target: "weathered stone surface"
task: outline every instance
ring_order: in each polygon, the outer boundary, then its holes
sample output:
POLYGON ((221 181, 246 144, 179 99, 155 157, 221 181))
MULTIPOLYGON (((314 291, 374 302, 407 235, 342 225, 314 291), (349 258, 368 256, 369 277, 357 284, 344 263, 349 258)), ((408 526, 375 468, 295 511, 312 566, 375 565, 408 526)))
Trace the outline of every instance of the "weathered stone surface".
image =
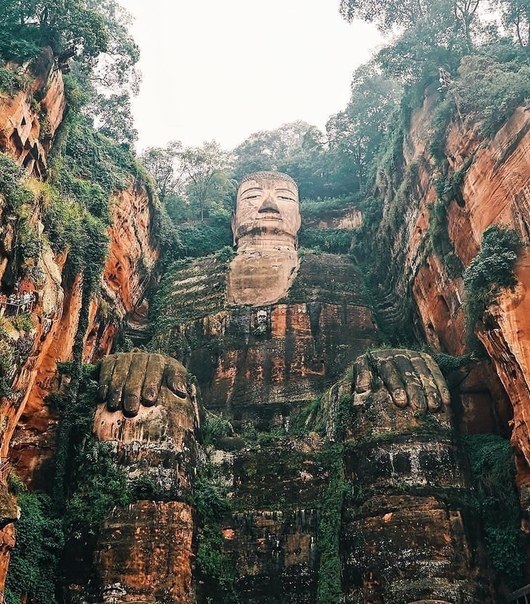
POLYGON ((237 590, 242 600, 254 604, 265 604, 282 603, 287 601, 298 604, 314 602, 315 595, 318 564, 317 543, 317 513, 315 509, 299 509, 285 512, 273 510, 254 510, 234 515, 229 523, 225 524, 223 531, 225 552, 235 557, 238 573, 237 590))
POLYGON ((348 207, 334 209, 327 211, 323 211, 319 212, 318 216, 305 216, 302 210, 302 223, 304 227, 321 228, 328 228, 350 230, 356 230, 362 225, 363 221, 362 211, 358 208, 351 208, 351 202, 343 204, 348 207))
POLYGON ((508 438, 510 434, 510 424, 513 417, 513 408, 504 388, 491 364, 487 359, 480 361, 473 361, 451 374, 448 379, 451 392, 456 425, 461 433, 474 434, 493 433, 508 438))
MULTIPOLYGON (((412 114, 410 130, 404 142, 405 172, 414 165, 416 174, 404 217, 393 225, 385 218, 392 215, 392 189, 399 185, 389 179, 380 182, 381 190, 387 201, 379 234, 388 255, 400 268, 386 276, 379 308, 382 318, 397 325, 404 316, 408 321, 408 330, 420 330, 432 348, 455 355, 464 353, 467 345, 463 315, 464 290, 461 275, 451 274, 438 256, 428 252, 430 214, 437 196, 434 185, 441 174, 427 149, 431 133, 432 97, 427 95, 423 106, 412 114), (412 295, 414 311, 405 313, 403 301, 409 299, 409 291, 412 295)), ((456 121, 449 126, 446 138, 445 153, 450 166, 449 176, 462 169, 462 183, 452 199, 448 201, 446 216, 448 239, 457 257, 466 268, 478 252, 483 232, 491 225, 505 226, 516 230, 525 246, 529 244, 530 186, 530 111, 520 106, 490 141, 482 141, 477 123, 456 121)), ((518 471, 521 488, 527 489, 530 473, 529 467, 530 455, 528 414, 530 407, 530 351, 527 337, 529 309, 527 290, 530 284, 529 253, 524 247, 516 265, 517 286, 511 291, 504 291, 497 302, 487 312, 478 336, 487 351, 513 407, 513 425, 512 442, 519 456, 518 471)))
POLYGON ((37 177, 45 177, 47 170, 47 161, 46 154, 50 147, 54 135, 62 120, 65 108, 64 86, 61 72, 53 69, 54 59, 51 49, 44 49, 38 60, 38 74, 27 73, 32 82, 27 91, 21 91, 13 97, 0 93, 0 149, 10 154, 33 175, 37 177), (41 116, 34 109, 31 102, 34 94, 38 91, 42 96, 40 103, 41 116))
POLYGON ((237 426, 249 423, 265 429, 271 426, 284 424, 301 405, 317 397, 336 380, 351 360, 377 341, 378 335, 371 312, 367 305, 361 279, 354 265, 346 258, 329 254, 307 254, 301 260, 300 269, 287 296, 282 303, 256 308, 241 306, 228 309, 223 298, 223 265, 213 259, 191 262, 170 275, 169 285, 174 282, 176 291, 168 293, 170 300, 157 320, 159 327, 155 340, 166 352, 179 358, 198 379, 205 407, 222 412, 235 421, 237 426), (186 301, 192 304, 202 290, 217 292, 187 311, 186 301), (197 284, 188 292, 185 288, 188 278, 197 284), (184 313, 184 321, 179 325, 180 312, 191 313, 191 322, 184 313), (198 319, 197 308, 211 313, 198 319), (210 278, 208 271, 213 265, 215 269, 210 278), (211 280, 217 285, 208 287, 211 280))
POLYGON ((343 524, 342 547, 344 554, 344 583, 347 602, 369 602, 402 603, 418 599, 457 601, 494 601, 484 574, 485 569, 479 541, 471 541, 469 535, 477 528, 462 502, 464 492, 469 488, 461 465, 461 453, 452 435, 448 388, 436 364, 424 353, 390 349, 370 353, 357 360, 353 404, 353 413, 347 434, 345 459, 346 475, 352 486, 352 496, 346 506, 343 524))
POLYGON ((8 570, 11 553, 15 545, 15 528, 14 524, 10 523, 0 529, 0 595, 3 594, 8 570))
POLYGON ((115 194, 112 204, 112 222, 109 228, 110 247, 103 274, 106 297, 122 317, 132 312, 141 303, 156 261, 159 255, 156 240, 156 235, 152 229, 153 219, 153 207, 146 189, 139 181, 132 181, 128 188, 115 194))
POLYGON ((232 304, 259 306, 275 303, 287 293, 296 272, 298 261, 296 251, 288 251, 269 249, 256 249, 250 250, 248 249, 237 254, 230 264, 230 271, 228 277, 228 289, 227 294, 228 302, 232 304))
MULTIPOLYGON (((77 274, 71 283, 63 279, 62 273, 66 259, 65 255, 54 256, 50 250, 42 256, 45 275, 43 290, 38 296, 38 303, 32 310, 37 329, 33 337, 33 345, 26 363, 20 369, 14 385, 18 395, 18 402, 6 401, 0 412, 8 418, 2 454, 6 456, 14 428, 19 426, 12 448, 16 468, 28 481, 48 479, 38 476, 38 469, 53 455, 56 418, 43 400, 57 385, 57 362, 70 360, 81 308, 81 276, 77 274)), ((89 311, 89 325, 85 335, 84 362, 95 362, 110 352, 118 330, 117 321, 126 319, 141 303, 159 253, 152 239, 151 227, 154 210, 144 187, 134 181, 128 188, 116 195, 116 203, 112 204, 113 223, 109 229, 110 249, 103 273, 103 295, 92 300, 89 311), (108 312, 109 307, 115 308, 116 314, 108 312)))
POLYGON ((324 439, 313 433, 303 437, 272 437, 270 442, 263 441, 241 451, 220 457, 218 463, 228 485, 231 504, 234 511, 222 524, 223 550, 234 562, 237 573, 235 588, 241 600, 253 604, 293 602, 297 604, 315 602, 318 572, 318 530, 320 495, 329 478, 321 457, 325 444, 324 439))
POLYGON ((97 559, 98 579, 101 585, 103 604, 154 604, 160 602, 171 604, 191 604, 194 600, 192 588, 193 535, 194 531, 193 513, 190 505, 175 501, 137 501, 124 508, 116 508, 105 522, 99 539, 97 559))

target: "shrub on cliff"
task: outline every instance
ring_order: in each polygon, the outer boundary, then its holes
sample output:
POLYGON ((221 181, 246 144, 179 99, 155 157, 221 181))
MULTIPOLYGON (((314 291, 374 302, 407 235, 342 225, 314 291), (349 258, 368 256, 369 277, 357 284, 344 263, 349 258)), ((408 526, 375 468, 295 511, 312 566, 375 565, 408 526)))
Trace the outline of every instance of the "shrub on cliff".
POLYGON ((512 589, 520 586, 524 561, 523 535, 519 529, 520 515, 519 501, 515 490, 515 474, 514 453, 508 440, 492 434, 478 434, 474 435, 466 435, 463 440, 464 448, 469 458, 472 479, 476 495, 475 504, 476 510, 484 525, 487 548, 491 563, 499 578, 504 579, 512 589))
POLYGON ((23 204, 32 202, 33 198, 31 192, 23 186, 24 172, 10 156, 4 153, 0 153, 0 195, 3 196, 8 205, 10 211, 17 211, 23 204))
POLYGON ((226 487, 221 483, 213 466, 208 465, 204 468, 194 483, 192 502, 196 510, 200 526, 197 538, 196 570, 200 579, 201 589, 207 603, 234 604, 238 601, 235 591, 236 570, 232 559, 223 549, 223 539, 221 533, 221 521, 230 510, 230 503, 226 496, 226 487))
POLYGON ((309 249, 332 253, 343 254, 347 254, 350 249, 353 237, 353 233, 351 229, 329 228, 303 228, 300 234, 299 245, 309 249))
POLYGON ((342 518, 342 510, 346 488, 342 458, 342 445, 330 445, 323 455, 323 460, 329 472, 328 484, 322 494, 319 509, 318 544, 320 555, 317 590, 317 604, 338 604, 341 600, 341 570, 340 547, 340 533, 342 518))
POLYGON ((465 307, 466 323, 469 333, 472 333, 476 324, 482 317, 486 309, 494 300, 501 289, 514 286, 517 281, 514 271, 517 254, 522 245, 518 235, 513 229, 497 226, 491 226, 483 234, 480 250, 465 272, 464 277, 464 287, 466 296, 465 307))
POLYGON ((516 108, 521 105, 528 105, 530 101, 530 67, 526 61, 522 62, 515 60, 501 62, 487 55, 478 55, 464 58, 459 69, 459 77, 454 84, 454 90, 460 102, 459 110, 481 121, 481 129, 484 135, 493 136, 497 131, 511 116, 516 108))
POLYGON ((20 90, 24 89, 27 84, 27 80, 22 76, 15 71, 4 67, 0 67, 0 93, 3 92, 9 95, 13 95, 20 90))
POLYGON ((63 543, 62 523, 60 518, 53 513, 53 504, 49 496, 39 493, 29 492, 18 482, 18 503, 21 509, 21 517, 17 524, 17 544, 12 556, 6 588, 5 597, 6 604, 20 604, 22 596, 29 597, 29 601, 39 604, 56 604, 54 580, 63 543))

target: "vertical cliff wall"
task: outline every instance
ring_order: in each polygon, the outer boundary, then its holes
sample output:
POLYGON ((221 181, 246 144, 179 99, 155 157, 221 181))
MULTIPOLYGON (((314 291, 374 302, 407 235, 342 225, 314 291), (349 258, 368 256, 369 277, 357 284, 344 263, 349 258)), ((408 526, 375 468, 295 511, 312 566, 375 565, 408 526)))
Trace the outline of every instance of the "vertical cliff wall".
MULTIPOLYGON (((91 409, 99 400, 94 380, 69 398, 63 394, 73 372, 68 366, 60 377, 57 363, 74 359, 92 364, 108 354, 128 328, 141 335, 147 313, 146 290, 156 275, 159 257, 158 209, 142 170, 130 154, 69 115, 63 76, 48 53, 44 53, 17 92, 0 95, 0 228, 1 429, 0 492, 0 588, 5 577, 19 509, 5 487, 6 459, 33 489, 50 490, 51 466, 62 468, 61 505, 68 499, 82 528, 70 524, 64 561, 71 598, 84 598, 87 581, 96 579, 103 591, 91 597, 127 603, 132 593, 146 603, 162 596, 179 603, 243 600, 252 603, 369 602, 442 601, 496 601, 489 561, 471 477, 484 469, 476 459, 467 460, 456 431, 511 436, 517 455, 517 481, 524 513, 530 504, 530 351, 527 332, 529 263, 530 113, 521 106, 490 140, 480 134, 479 124, 457 116, 446 126, 442 161, 431 153, 433 97, 428 93, 398 142, 393 164, 379 171, 376 190, 382 201, 382 220, 371 226, 372 241, 362 238, 368 228, 358 207, 314 214, 307 223, 309 229, 341 229, 359 233, 358 245, 372 252, 361 269, 348 255, 304 251, 290 290, 281 301, 258 308, 229 304, 226 293, 229 252, 175 263, 162 280, 151 317, 154 336, 149 346, 185 363, 202 392, 206 422, 202 432, 194 425, 194 437, 163 457, 146 419, 125 444, 106 447, 93 444, 91 409), (491 225, 515 230, 522 243, 515 268, 516 286, 497 292, 472 327, 487 354, 481 361, 468 345, 465 312, 464 272, 480 254, 482 235, 491 225), (439 369, 426 354, 400 349, 372 351, 384 341, 411 341, 447 355, 438 358, 448 377, 452 400, 439 369), (159 477, 178 469, 183 457, 193 488, 159 490, 159 477), (127 479, 112 472, 125 461, 132 463, 127 479), (369 273, 370 292, 365 288, 363 270, 369 273), (62 393, 50 402, 46 395, 58 390, 62 393), (357 358, 356 367, 335 383, 357 358)), ((133 423, 129 409, 117 418, 115 400, 140 403, 117 381, 107 409, 98 408, 95 433, 104 441, 120 440, 133 423), (107 419, 115 438, 102 438, 107 419)), ((158 421, 160 442, 172 440, 168 424, 158 421)), ((179 384, 152 370, 179 397, 179 384)), ((144 401, 148 409, 162 390, 158 384, 144 401)), ((510 489, 509 468, 504 487, 510 489)))
POLYGON ((529 449, 528 444, 530 403, 528 353, 528 289, 530 274, 528 270, 530 170, 528 149, 530 144, 530 113, 526 107, 519 107, 491 138, 485 138, 479 121, 456 114, 443 132, 443 158, 433 155, 431 142, 436 133, 432 122, 436 107, 432 91, 427 93, 422 106, 413 112, 397 152, 398 162, 391 168, 385 168, 379 173, 378 186, 383 202, 383 217, 375 232, 377 256, 384 266, 391 261, 397 264, 386 274, 382 270, 375 278, 379 317, 390 333, 428 344, 433 350, 457 356, 468 353, 475 348, 469 343, 474 332, 484 348, 475 355, 487 354, 490 363, 483 364, 482 377, 474 380, 476 392, 481 389, 489 403, 467 400, 463 409, 467 424, 464 428, 472 432, 491 431, 510 435, 516 453, 517 475, 523 512, 523 527, 528 528, 529 449), (500 237, 507 228, 515 232, 521 243, 514 269, 517 283, 512 287, 495 289, 495 269, 492 263, 484 274, 490 275, 491 293, 477 316, 466 320, 466 306, 480 301, 480 292, 463 286, 467 271, 474 260, 477 267, 483 234, 491 227, 496 227, 500 237), (496 416, 495 426, 485 427, 484 419, 490 412, 496 416), (509 399, 509 412, 503 405, 509 399))
MULTIPOLYGON (((20 89, 13 94, 0 93, 0 151, 3 155, 0 194, 0 226, 2 237, 0 252, 0 298, 2 395, 0 401, 0 454, 3 464, 10 464, 25 481, 41 487, 49 485, 49 475, 41 472, 54 454, 58 414, 46 401, 46 396, 58 388, 57 362, 71 361, 76 342, 82 343, 84 362, 94 362, 110 352, 125 321, 141 305, 159 254, 152 227, 158 216, 158 208, 144 177, 135 169, 119 166, 113 170, 121 176, 118 184, 111 183, 106 189, 93 180, 91 173, 104 173, 108 144, 92 156, 85 147, 84 168, 71 170, 69 184, 58 183, 62 171, 74 162, 78 150, 72 150, 72 116, 67 117, 69 109, 62 75, 51 52, 45 50, 23 75, 20 89), (98 269, 96 262, 80 263, 79 258, 92 252, 84 242, 76 246, 76 236, 92 229, 101 229, 100 251, 104 260, 98 269), (88 190, 87 201, 102 198, 108 209, 108 217, 102 221, 83 204, 83 188, 88 190), (98 273, 92 276, 95 286, 88 295, 84 284, 93 266, 98 273)), ((5 571, 12 528, 9 524, 2 548, 2 577, 5 571)))

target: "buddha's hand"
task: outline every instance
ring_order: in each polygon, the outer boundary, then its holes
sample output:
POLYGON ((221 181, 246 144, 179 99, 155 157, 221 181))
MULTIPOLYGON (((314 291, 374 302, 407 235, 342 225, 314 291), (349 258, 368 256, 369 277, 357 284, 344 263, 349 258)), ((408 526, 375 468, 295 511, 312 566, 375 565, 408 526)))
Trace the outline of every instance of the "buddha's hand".
POLYGON ((141 406, 150 407, 158 402, 169 403, 167 402, 183 403, 191 401, 192 395, 188 382, 186 369, 177 361, 171 358, 158 354, 143 352, 115 353, 108 356, 102 361, 99 380, 99 400, 105 403, 109 411, 122 411, 126 417, 133 417, 137 415, 141 406))
POLYGON ((386 390, 395 406, 404 409, 409 407, 414 411, 428 411, 435 412, 440 410, 450 402, 450 395, 444 378, 439 368, 433 359, 426 353, 402 349, 386 349, 368 353, 358 358, 355 365, 356 371, 355 394, 361 400, 365 397, 382 390, 386 390))

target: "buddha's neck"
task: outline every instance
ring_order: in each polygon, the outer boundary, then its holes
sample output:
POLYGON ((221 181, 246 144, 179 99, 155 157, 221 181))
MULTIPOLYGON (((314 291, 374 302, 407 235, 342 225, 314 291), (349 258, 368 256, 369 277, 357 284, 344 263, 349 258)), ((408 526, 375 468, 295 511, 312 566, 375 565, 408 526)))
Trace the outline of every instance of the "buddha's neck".
POLYGON ((239 240, 237 246, 237 254, 252 251, 257 251, 266 252, 267 250, 274 251, 296 252, 296 247, 294 238, 288 238, 284 236, 280 237, 269 236, 265 238, 261 236, 248 236, 239 240))

